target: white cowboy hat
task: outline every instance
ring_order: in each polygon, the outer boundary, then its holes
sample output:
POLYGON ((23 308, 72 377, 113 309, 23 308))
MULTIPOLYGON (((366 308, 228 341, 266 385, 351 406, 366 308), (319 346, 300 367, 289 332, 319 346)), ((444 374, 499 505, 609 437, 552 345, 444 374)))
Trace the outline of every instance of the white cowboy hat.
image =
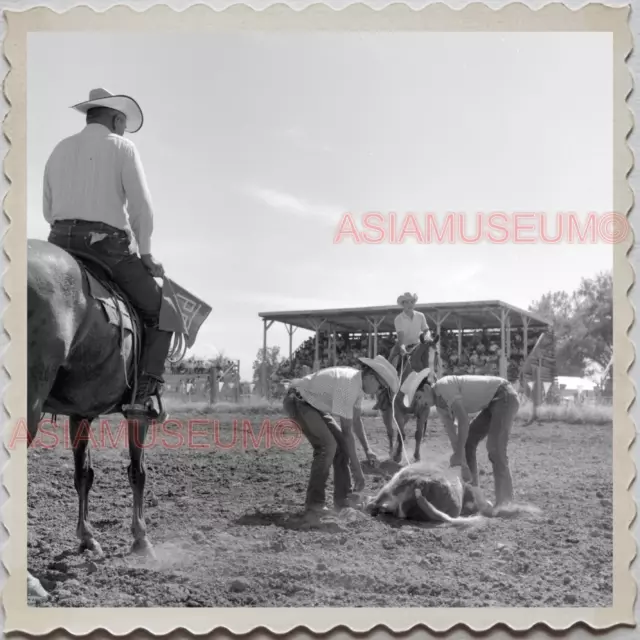
POLYGON ((377 355, 374 359, 363 357, 358 358, 362 363, 372 368, 384 381, 389 387, 393 393, 397 392, 400 386, 400 381, 397 372, 388 360, 381 355, 377 355))
POLYGON ((405 300, 407 300, 411 301, 415 304, 417 302, 418 298, 417 294, 413 294, 409 292, 405 292, 397 298, 397 303, 398 305, 402 305, 405 300))
POLYGON ((139 131, 143 123, 143 114, 139 105, 134 99, 129 96, 123 95, 115 95, 103 88, 97 88, 91 90, 89 94, 89 100, 73 105, 71 108, 83 113, 94 107, 107 107, 115 110, 125 115, 127 120, 126 131, 132 133, 139 131))
POLYGON ((430 375, 430 368, 426 368, 419 372, 412 371, 407 377, 399 390, 404 393, 404 404, 408 409, 412 404, 415 393, 422 381, 430 375))

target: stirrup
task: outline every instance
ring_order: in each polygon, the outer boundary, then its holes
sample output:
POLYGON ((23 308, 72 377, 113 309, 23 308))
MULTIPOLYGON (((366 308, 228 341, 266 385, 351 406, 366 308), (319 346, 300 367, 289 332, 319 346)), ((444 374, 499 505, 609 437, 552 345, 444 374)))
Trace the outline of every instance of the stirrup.
POLYGON ((157 390, 152 394, 151 394, 144 404, 139 402, 122 406, 123 413, 128 414, 140 415, 162 423, 166 421, 168 417, 167 413, 164 409, 160 394, 157 390), (155 396, 158 402, 158 411, 154 408, 152 398, 155 396))

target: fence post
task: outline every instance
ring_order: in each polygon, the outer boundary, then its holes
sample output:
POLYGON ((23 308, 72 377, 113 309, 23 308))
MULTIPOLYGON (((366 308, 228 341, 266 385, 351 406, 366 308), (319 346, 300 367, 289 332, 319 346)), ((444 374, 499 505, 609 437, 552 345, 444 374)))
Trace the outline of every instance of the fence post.
POLYGON ((215 365, 213 365, 210 370, 209 374, 210 380, 210 404, 212 405, 216 403, 217 397, 217 370, 215 365))
POLYGON ((542 395, 541 391, 542 387, 541 376, 541 360, 539 359, 538 365, 533 365, 535 375, 533 399, 533 411, 532 420, 537 419, 537 412, 542 400, 542 395))

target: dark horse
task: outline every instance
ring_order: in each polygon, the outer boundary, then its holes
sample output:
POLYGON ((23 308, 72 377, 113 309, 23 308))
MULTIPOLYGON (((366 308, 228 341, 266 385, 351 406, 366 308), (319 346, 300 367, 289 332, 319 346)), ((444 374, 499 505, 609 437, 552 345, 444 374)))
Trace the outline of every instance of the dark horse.
MULTIPOLYGON (((400 390, 396 396, 392 412, 392 400, 393 396, 389 389, 385 388, 380 391, 377 398, 377 402, 385 425, 389 442, 389 450, 391 458, 398 463, 401 459, 403 443, 406 439, 405 426, 411 414, 410 408, 405 407, 403 403, 404 395, 400 390), (400 432, 398 433, 393 423, 394 416, 400 432), (394 452, 394 440, 397 436, 396 444, 394 452)), ((437 345, 441 336, 436 336, 433 340, 423 340, 405 355, 401 357, 398 367, 401 384, 405 381, 411 371, 419 372, 428 367, 431 371, 428 378, 433 383, 436 379, 435 371, 438 363, 437 345)), ((430 408, 419 407, 416 412, 416 423, 414 461, 420 461, 420 446, 425 433, 430 408)))
MULTIPOLYGON (((99 416, 125 412, 124 405, 132 400, 131 386, 135 381, 141 325, 139 318, 127 305, 123 296, 114 297, 105 287, 109 287, 108 270, 101 272, 99 265, 90 263, 86 255, 83 268, 74 256, 51 243, 29 239, 27 264, 28 350, 28 406, 27 410, 28 444, 33 444, 43 413, 68 415, 75 470, 74 481, 79 500, 77 535, 80 541, 80 552, 89 549, 101 555, 102 551, 88 520, 88 498, 94 476, 88 444, 90 423, 99 416), (102 276, 103 288, 87 275, 86 266, 92 272, 102 276), (111 304, 111 318, 107 307, 111 304)), ((143 497, 145 484, 144 445, 150 420, 143 416, 135 419, 128 418, 128 441, 130 460, 128 476, 133 495, 132 533, 134 539, 131 552, 153 555, 153 549, 147 537, 143 509, 143 497)), ((42 598, 47 595, 37 579, 28 574, 30 592, 42 598)))

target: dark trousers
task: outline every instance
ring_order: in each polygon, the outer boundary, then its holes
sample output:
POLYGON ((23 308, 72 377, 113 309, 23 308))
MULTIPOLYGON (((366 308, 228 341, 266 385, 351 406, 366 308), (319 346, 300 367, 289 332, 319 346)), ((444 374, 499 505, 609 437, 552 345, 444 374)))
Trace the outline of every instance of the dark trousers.
POLYGON ((99 259, 111 269, 114 283, 119 286, 140 315, 145 326, 145 336, 141 353, 140 374, 146 374, 162 380, 165 368, 165 361, 169 351, 172 333, 159 330, 158 326, 162 296, 162 289, 146 268, 138 255, 130 250, 130 240, 126 232, 104 223, 78 220, 56 221, 52 226, 48 241, 66 250, 75 250, 94 256, 99 259))
POLYGON ((285 412, 300 428, 313 447, 313 459, 306 497, 306 507, 321 506, 325 504, 326 485, 331 467, 333 466, 334 476, 334 504, 338 507, 344 506, 347 498, 351 492, 351 480, 348 457, 348 451, 342 430, 330 414, 319 411, 306 402, 291 390, 285 397, 283 404, 285 412))
POLYGON ((519 408, 519 402, 517 394, 511 384, 505 382, 498 389, 493 399, 487 407, 478 414, 470 424, 465 449, 465 455, 474 486, 478 486, 478 474, 476 452, 479 444, 486 436, 488 456, 492 465, 496 498, 496 506, 510 502, 513 498, 513 487, 507 450, 511 429, 519 408))

